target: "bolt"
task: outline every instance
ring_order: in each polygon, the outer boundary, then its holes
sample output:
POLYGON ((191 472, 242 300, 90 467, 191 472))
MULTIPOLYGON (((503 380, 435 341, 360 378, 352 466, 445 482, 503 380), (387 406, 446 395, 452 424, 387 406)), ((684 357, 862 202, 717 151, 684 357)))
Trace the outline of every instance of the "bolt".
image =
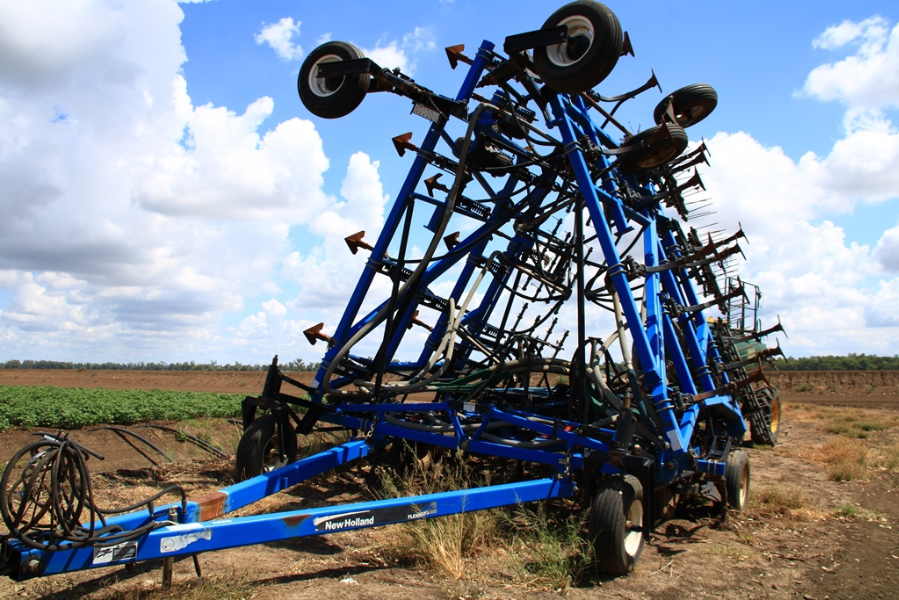
POLYGON ((35 574, 40 570, 41 564, 40 560, 34 557, 31 557, 25 561, 23 565, 23 569, 26 573, 31 574, 35 574))

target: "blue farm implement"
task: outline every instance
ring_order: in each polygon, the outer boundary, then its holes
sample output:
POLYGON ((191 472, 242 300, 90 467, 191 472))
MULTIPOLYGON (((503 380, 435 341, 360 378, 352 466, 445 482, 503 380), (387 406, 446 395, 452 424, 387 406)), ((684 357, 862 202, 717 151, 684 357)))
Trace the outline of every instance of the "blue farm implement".
POLYGON ((465 72, 455 96, 435 94, 399 71, 383 69, 349 43, 329 42, 310 52, 299 73, 298 88, 303 105, 320 119, 347 117, 372 92, 387 92, 408 98, 428 129, 419 143, 408 133, 393 138, 396 150, 412 164, 376 242, 367 244, 361 231, 346 238, 352 252, 370 252, 341 320, 332 330, 321 324, 305 332, 310 341, 328 345, 312 386, 301 384, 272 363, 262 394, 243 401, 243 434, 235 456, 239 483, 202 498, 159 507, 151 501, 115 516, 93 505, 85 461, 90 451, 60 435, 36 442, 16 455, 3 475, 0 506, 10 534, 5 543, 7 571, 23 578, 409 521, 583 493, 598 567, 618 576, 632 569, 655 522, 682 499, 695 496, 740 511, 749 495, 749 457, 740 447, 748 426, 753 441, 774 444, 780 415, 779 395, 765 380, 761 361, 779 352, 761 343, 766 334, 757 318, 759 290, 729 277, 744 232, 700 234, 690 225, 702 186, 696 167, 707 160, 705 144, 689 145, 686 129, 710 115, 718 102, 712 86, 691 84, 663 97, 654 113, 654 127, 630 133, 615 116, 626 102, 659 86, 654 76, 632 92, 608 97, 594 90, 632 48, 610 9, 591 0, 580 0, 557 9, 539 30, 507 37, 501 51, 487 40, 468 56, 462 45, 446 49, 451 66, 465 72), (548 476, 487 487, 230 519, 228 513, 334 468, 392 448, 451 449, 458 456, 480 455, 528 463, 548 476), (329 429, 349 429, 351 441, 297 461, 298 436, 329 429))

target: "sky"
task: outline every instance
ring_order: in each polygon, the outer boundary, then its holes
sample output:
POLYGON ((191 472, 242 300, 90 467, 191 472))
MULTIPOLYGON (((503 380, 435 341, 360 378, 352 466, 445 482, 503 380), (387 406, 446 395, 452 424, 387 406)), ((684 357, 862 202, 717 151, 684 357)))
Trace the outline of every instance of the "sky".
MULTIPOLYGON (((449 68, 443 48, 462 43, 470 53, 486 38, 500 46, 507 35, 538 29, 558 5, 543 1, 410 0, 406 2, 238 0, 180 3, 174 0, 6 0, 0 7, 0 358, 84 362, 268 362, 271 358, 319 360, 324 345, 310 346, 301 331, 318 322, 335 327, 366 257, 350 255, 342 238, 363 229, 373 241, 412 160, 397 156, 390 138, 409 131, 422 140, 428 122, 410 115, 410 101, 387 94, 372 95, 352 114, 339 120, 320 120, 306 111, 296 95, 296 75, 307 53, 327 40, 351 41, 382 66, 399 67, 423 86, 454 96, 464 75, 449 68)), ((609 1, 636 49, 597 89, 606 97, 638 87, 654 72, 666 93, 697 81, 712 84, 720 95, 717 111, 687 132, 709 144, 711 166, 701 171, 720 227, 733 231, 741 224, 749 239, 740 276, 764 288, 764 323, 782 321, 790 336, 779 340, 787 355, 899 354, 899 4, 893 0, 728 2, 695 0, 687 12, 662 0, 609 1)), ((652 126, 652 109, 663 95, 654 90, 625 105, 618 114, 634 131, 652 126)))

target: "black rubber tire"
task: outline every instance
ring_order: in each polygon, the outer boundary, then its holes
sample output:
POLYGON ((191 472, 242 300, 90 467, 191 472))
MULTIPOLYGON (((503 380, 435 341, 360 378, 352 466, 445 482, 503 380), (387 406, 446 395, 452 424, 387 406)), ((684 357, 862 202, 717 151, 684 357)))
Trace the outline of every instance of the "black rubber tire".
POLYGON ((568 26, 570 38, 567 43, 534 48, 533 62, 537 73, 547 86, 559 92, 576 93, 592 89, 609 75, 616 65, 622 51, 623 37, 621 26, 615 14, 606 6, 592 0, 578 0, 562 7, 553 13, 541 28, 546 29, 562 25, 568 26))
POLYGON ((593 546, 598 569, 613 576, 625 575, 633 569, 645 545, 645 539, 643 534, 644 498, 642 485, 636 477, 629 475, 624 476, 612 476, 605 481, 594 497, 591 507, 588 530, 593 546))
POLYGON ((235 465, 237 481, 242 481, 295 461, 297 457, 297 437, 290 427, 285 438, 285 461, 279 460, 278 437, 275 416, 270 413, 259 416, 247 427, 237 446, 235 465))
POLYGON ((761 412, 756 416, 750 419, 750 429, 751 439, 754 444, 775 446, 777 442, 782 409, 779 389, 765 388, 755 393, 765 395, 760 404, 761 412))
POLYGON ((667 124, 670 136, 663 136, 647 145, 640 147, 643 142, 655 136, 663 126, 652 127, 635 135, 624 143, 623 148, 633 146, 633 150, 621 156, 618 162, 618 168, 623 171, 638 173, 644 173, 668 163, 679 157, 687 147, 689 141, 686 133, 682 127, 672 124, 667 124))
POLYGON ((343 117, 355 110, 365 98, 370 84, 370 75, 366 73, 350 75, 344 77, 324 79, 316 77, 318 65, 328 63, 363 58, 362 52, 356 47, 348 43, 335 41, 325 43, 312 51, 304 61, 299 72, 297 85, 299 96, 303 104, 310 112, 319 117, 330 119, 343 117))
POLYGON ((693 84, 676 90, 657 105, 654 111, 654 121, 660 125, 669 119, 666 114, 669 97, 673 106, 677 124, 684 128, 694 125, 709 116, 717 106, 718 97, 714 88, 707 84, 693 84))
POLYGON ((750 492, 750 467, 748 454, 743 449, 738 449, 731 452, 726 460, 725 483, 727 494, 727 502, 730 509, 739 512, 744 510, 748 501, 750 492))

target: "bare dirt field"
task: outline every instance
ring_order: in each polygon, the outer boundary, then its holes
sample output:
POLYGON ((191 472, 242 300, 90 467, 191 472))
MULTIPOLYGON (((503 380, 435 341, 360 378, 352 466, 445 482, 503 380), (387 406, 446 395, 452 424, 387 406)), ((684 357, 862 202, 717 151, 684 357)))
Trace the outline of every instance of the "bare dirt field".
MULTIPOLYGON (((18 583, 0 579, 0 598, 315 598, 461 599, 476 598, 704 598, 898 598, 899 591, 899 377, 894 373, 867 375, 775 373, 785 398, 780 444, 773 449, 747 447, 752 461, 752 495, 748 510, 722 520, 707 506, 683 507, 671 519, 657 525, 635 571, 626 577, 569 576, 541 568, 555 561, 569 566, 577 561, 554 559, 526 530, 539 521, 550 530, 584 513, 584 498, 554 504, 543 512, 500 511, 480 538, 468 541, 457 563, 435 560, 407 525, 333 534, 200 555, 203 579, 197 579, 191 559, 175 563, 175 588, 160 590, 160 563, 146 563, 131 569, 112 567, 18 583)), ((169 463, 156 456, 156 467, 108 431, 73 431, 74 438, 108 457, 90 464, 96 486, 109 505, 125 505, 168 483, 181 483, 193 498, 231 483, 231 461, 212 457, 168 432, 140 429, 178 462, 169 463)), ((166 389, 259 393, 264 372, 206 372, 36 371, 0 370, 0 385, 166 389)), ((250 514, 371 499, 381 492, 386 459, 375 459, 323 476, 238 512, 250 514)), ((200 419, 176 426, 200 435, 233 453, 240 434, 239 427, 222 420, 200 419)), ((13 452, 35 438, 26 429, 0 433, 0 460, 7 461, 13 452)), ((473 514, 461 520, 439 519, 450 527, 425 532, 435 538, 452 538, 453 527, 470 528, 473 514)), ((478 468, 505 468, 483 462, 478 468)))

